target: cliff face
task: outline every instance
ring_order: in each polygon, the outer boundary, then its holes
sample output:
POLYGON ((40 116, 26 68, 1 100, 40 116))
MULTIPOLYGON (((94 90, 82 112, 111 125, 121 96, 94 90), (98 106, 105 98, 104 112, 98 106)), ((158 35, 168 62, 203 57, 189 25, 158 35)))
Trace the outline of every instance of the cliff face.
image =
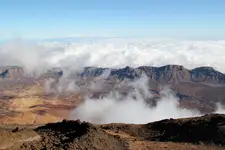
MULTIPOLYGON (((225 84, 225 74, 221 73, 222 72, 217 71, 210 67, 201 67, 190 70, 187 69, 182 66, 174 65, 167 65, 165 66, 159 67, 143 66, 136 68, 127 67, 119 69, 111 69, 110 77, 111 76, 113 76, 122 79, 128 78, 129 79, 134 79, 141 76, 143 73, 147 75, 150 79, 152 81, 156 81, 160 83, 169 83, 190 82, 197 82, 210 83, 214 84, 217 83, 221 84, 225 84)), ((99 76, 103 74, 106 70, 109 70, 109 68, 102 68, 88 67, 84 69, 84 71, 80 74, 83 76, 91 76, 91 77, 95 76, 99 76)))
POLYGON ((221 83, 225 83, 225 74, 221 73, 222 72, 217 71, 210 67, 200 67, 195 69, 194 69, 190 71, 191 75, 191 77, 192 81, 199 82, 204 82, 221 83))
POLYGON ((152 80, 159 81, 157 82, 164 83, 176 83, 184 81, 190 81, 191 77, 190 71, 186 69, 182 66, 172 65, 166 65, 168 66, 156 67, 139 67, 138 69, 142 70, 142 72, 146 74, 152 80))

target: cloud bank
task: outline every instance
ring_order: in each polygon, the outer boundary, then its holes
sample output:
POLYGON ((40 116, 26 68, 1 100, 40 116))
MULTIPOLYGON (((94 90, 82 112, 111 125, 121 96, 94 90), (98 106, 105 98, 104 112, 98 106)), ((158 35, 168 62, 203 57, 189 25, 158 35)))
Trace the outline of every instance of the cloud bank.
POLYGON ((178 64, 190 69, 201 66, 211 66, 220 71, 225 73, 225 41, 190 41, 170 39, 126 39, 116 38, 112 39, 108 38, 106 39, 94 40, 71 40, 68 42, 62 42, 58 41, 52 42, 41 42, 37 43, 20 40, 9 41, 0 45, 0 65, 20 65, 26 68, 27 71, 31 72, 36 70, 41 71, 51 67, 64 67, 66 66, 75 69, 86 66, 112 67, 117 68, 128 66, 135 67, 145 65, 160 66, 170 64, 178 64))

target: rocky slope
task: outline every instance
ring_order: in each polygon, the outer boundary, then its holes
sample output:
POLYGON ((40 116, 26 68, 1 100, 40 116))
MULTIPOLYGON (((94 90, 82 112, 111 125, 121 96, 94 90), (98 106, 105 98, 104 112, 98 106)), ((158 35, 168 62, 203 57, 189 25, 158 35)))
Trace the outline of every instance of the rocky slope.
POLYGON ((127 124, 115 124, 95 125, 85 122, 64 120, 61 122, 42 125, 38 127, 32 126, 21 126, 15 127, 17 125, 4 127, 4 125, 1 125, 0 136, 0 148, 3 149, 12 149, 10 150, 19 149, 23 150, 38 149, 75 149, 84 150, 88 149, 93 150, 124 150, 137 150, 154 149, 159 150, 163 149, 180 150, 186 150, 190 149, 195 150, 201 149, 206 150, 220 150, 225 149, 225 116, 216 114, 214 115, 208 115, 196 118, 178 119, 169 119, 141 125, 127 124), (6 138, 10 139, 10 143, 3 139, 6 138))
POLYGON ((203 142, 208 144, 212 143, 220 145, 225 145, 225 140, 224 142, 225 136, 225 115, 215 114, 210 114, 212 115, 207 115, 200 117, 181 119, 167 119, 143 125, 133 125, 132 128, 130 126, 126 125, 117 124, 105 125, 101 126, 105 129, 109 129, 118 131, 122 131, 132 135, 146 140, 157 141, 164 141, 183 142, 196 143, 198 144, 203 142))

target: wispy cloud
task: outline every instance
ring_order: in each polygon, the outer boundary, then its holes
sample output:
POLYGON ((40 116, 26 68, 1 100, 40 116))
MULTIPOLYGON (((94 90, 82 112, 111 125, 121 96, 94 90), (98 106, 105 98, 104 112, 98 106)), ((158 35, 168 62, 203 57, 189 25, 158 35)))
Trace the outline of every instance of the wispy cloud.
POLYGON ((151 98, 152 96, 148 89, 150 88, 146 82, 147 78, 143 76, 143 77, 133 82, 129 82, 128 85, 131 85, 134 90, 129 92, 128 95, 125 96, 120 93, 120 91, 115 89, 103 98, 93 98, 86 96, 85 101, 76 108, 71 114, 71 119, 79 119, 81 120, 99 124, 110 123, 136 123, 134 124, 146 123, 163 119, 170 118, 176 118, 191 117, 201 115, 198 111, 194 110, 189 110, 184 108, 180 108, 179 105, 178 98, 174 96, 171 90, 165 87, 161 92, 161 96, 162 96, 154 107, 149 105, 147 99, 151 98))

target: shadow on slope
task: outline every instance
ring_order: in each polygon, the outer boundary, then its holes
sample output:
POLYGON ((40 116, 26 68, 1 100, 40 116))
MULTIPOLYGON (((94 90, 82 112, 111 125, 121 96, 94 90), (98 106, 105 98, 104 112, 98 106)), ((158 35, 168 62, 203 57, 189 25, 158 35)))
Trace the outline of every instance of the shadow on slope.
POLYGON ((150 129, 151 130, 156 131, 160 134, 153 137, 145 137, 150 140, 163 141, 169 141, 186 142, 197 143, 202 142, 210 144, 211 143, 222 145, 225 145, 225 115, 221 115, 215 114, 217 115, 207 115, 199 118, 187 119, 181 119, 175 120, 171 119, 163 120, 158 122, 152 123, 146 125, 144 126, 150 129))

